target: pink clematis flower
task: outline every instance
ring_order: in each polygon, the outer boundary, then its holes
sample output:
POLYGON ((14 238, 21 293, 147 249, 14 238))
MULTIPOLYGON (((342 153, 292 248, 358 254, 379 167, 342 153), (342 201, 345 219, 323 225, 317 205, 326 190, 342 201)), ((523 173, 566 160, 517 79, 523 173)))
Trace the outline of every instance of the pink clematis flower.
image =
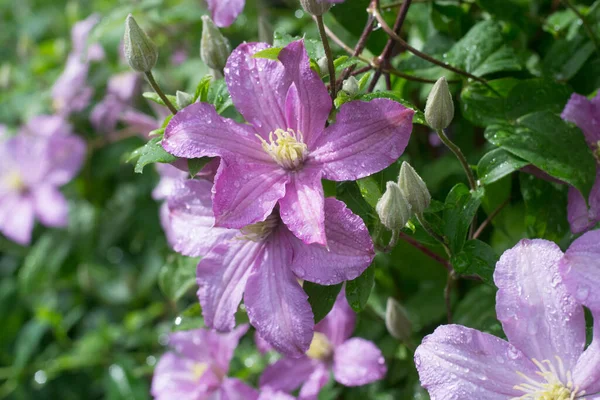
POLYGON ((595 156, 597 161, 597 171, 596 180, 588 199, 589 209, 584 198, 578 190, 572 187, 569 189, 568 200, 568 219, 573 233, 580 233, 586 231, 593 227, 596 223, 600 222, 600 92, 590 101, 586 97, 576 94, 572 95, 561 115, 563 119, 574 123, 581 129, 587 142, 595 156))
POLYGON ((566 252, 560 263, 559 269, 562 277, 567 288, 577 301, 600 315, 600 293, 598 289, 600 286, 600 230, 594 230, 586 233, 574 241, 566 252))
POLYGON ((593 342, 586 350, 586 325, 583 309, 570 294, 559 273, 559 264, 564 254, 555 243, 544 240, 523 240, 503 254, 496 266, 494 280, 499 289, 496 298, 496 312, 509 341, 459 325, 447 325, 437 328, 434 333, 426 337, 415 353, 415 361, 422 385, 428 390, 432 400, 484 399, 489 400, 526 399, 600 399, 600 315, 596 315, 593 342))
POLYGON ((131 103, 138 90, 139 84, 139 77, 137 73, 133 72, 124 72, 113 76, 109 78, 104 99, 95 105, 90 115, 90 121, 96 130, 102 132, 111 132, 116 128, 117 124, 126 110, 131 109, 131 103))
POLYGON ((174 350, 168 352, 163 355, 156 366, 152 382, 151 393, 156 400, 201 400, 218 399, 241 400, 256 400, 259 392, 237 379, 227 377, 230 362, 240 339, 248 329, 248 325, 242 325, 230 333, 224 334, 205 329, 174 332, 169 335, 168 345, 174 350))
POLYGON ((168 200, 172 231, 176 240, 173 249, 189 256, 203 256, 197 267, 198 294, 206 325, 222 331, 231 330, 235 324, 234 315, 243 296, 250 322, 265 340, 279 351, 291 357, 301 357, 308 349, 313 336, 314 318, 306 294, 297 280, 302 279, 322 284, 329 285, 356 278, 369 266, 374 256, 372 240, 362 220, 351 212, 343 203, 333 198, 325 199, 325 227, 329 240, 329 249, 319 245, 307 245, 295 237, 281 220, 276 210, 265 220, 238 230, 214 227, 211 197, 211 182, 204 180, 188 180, 182 184, 168 200))
POLYGON ((207 2, 208 8, 211 14, 211 18, 218 27, 229 27, 243 10, 245 5, 245 0, 206 0, 207 2))
POLYGON ((10 239, 24 246, 30 242, 35 218, 39 219, 44 225, 52 227, 62 227, 68 223, 68 203, 58 188, 67 183, 75 176, 83 162, 85 154, 85 143, 79 138, 73 135, 38 136, 22 133, 14 137, 0 140, 0 231, 10 239))
POLYGON ((284 358, 266 368, 260 379, 260 388, 270 387, 277 390, 291 392, 301 387, 299 395, 299 400, 316 400, 319 392, 329 380, 329 371, 333 370, 335 380, 345 386, 361 386, 382 379, 385 375, 387 370, 381 351, 370 341, 360 338, 350 338, 355 326, 356 315, 347 303, 343 289, 338 297, 332 310, 323 320, 316 325, 311 345, 305 356, 299 359, 284 358))
POLYGON ((178 157, 191 158, 206 156, 220 156, 222 161, 215 180, 213 206, 216 226, 239 229, 267 218, 278 204, 280 218, 295 235, 307 244, 316 243, 326 245, 324 221, 324 198, 321 178, 337 181, 355 180, 381 170, 396 161, 407 145, 412 128, 413 111, 389 99, 376 99, 369 102, 355 101, 343 104, 333 125, 325 127, 331 108, 331 100, 324 84, 310 67, 303 41, 296 41, 281 50, 278 61, 252 57, 256 52, 267 48, 268 44, 258 43, 241 44, 229 57, 225 71, 227 84, 234 103, 249 124, 240 124, 218 115, 212 105, 201 103, 192 104, 175 115, 166 128, 162 147, 178 157))

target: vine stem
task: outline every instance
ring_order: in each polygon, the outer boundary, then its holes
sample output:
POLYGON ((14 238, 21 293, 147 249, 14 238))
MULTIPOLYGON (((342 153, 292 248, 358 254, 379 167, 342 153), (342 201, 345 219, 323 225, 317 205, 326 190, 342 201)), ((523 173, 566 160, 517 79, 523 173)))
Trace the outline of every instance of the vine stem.
POLYGON ((165 104, 169 109, 174 116, 177 112, 177 110, 174 106, 166 96, 154 78, 154 77, 151 71, 147 71, 149 72, 145 72, 146 77, 148 81, 154 90, 159 96, 163 101, 165 104))
POLYGON ((446 308, 447 316, 447 320, 448 324, 452 324, 452 317, 451 296, 452 288, 455 280, 454 271, 450 271, 448 274, 447 281, 444 291, 444 296, 446 308))
POLYGON ((586 20, 585 16, 582 15, 576 7, 572 4, 570 0, 562 0, 563 4, 568 8, 572 10, 582 22, 582 24, 586 32, 592 41, 596 49, 596 51, 600 56, 600 43, 598 39, 591 28, 586 20))
POLYGON ((481 234, 483 231, 493 220, 510 201, 510 197, 509 197, 492 212, 481 224, 476 230, 472 236, 473 239, 477 239, 481 234))
POLYGON ((410 236, 400 231, 399 237, 423 253, 444 266, 449 272, 452 268, 447 260, 437 254, 416 240, 410 236))
POLYGON ((326 57, 327 57, 330 81, 331 97, 334 101, 336 97, 336 89, 335 69, 332 54, 324 24, 322 15, 315 16, 315 17, 324 49, 326 57))
POLYGON ((433 230, 429 224, 423 217, 422 215, 415 214, 416 218, 428 235, 430 236, 440 243, 443 247, 448 257, 451 257, 451 252, 446 243, 446 240, 441 236, 434 231, 433 230))
POLYGON ((467 176, 471 190, 476 190, 477 184, 472 171, 465 157, 460 148, 449 139, 444 132, 443 129, 441 129, 436 131, 441 140, 455 155, 458 159, 462 166, 467 176))

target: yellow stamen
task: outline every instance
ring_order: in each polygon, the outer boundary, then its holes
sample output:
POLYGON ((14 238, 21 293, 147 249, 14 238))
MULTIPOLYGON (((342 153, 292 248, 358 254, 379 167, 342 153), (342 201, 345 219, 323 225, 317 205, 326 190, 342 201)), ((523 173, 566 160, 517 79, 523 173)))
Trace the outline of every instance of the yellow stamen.
POLYGON ((331 344, 328 339, 324 334, 319 332, 315 332, 309 349, 306 353, 308 357, 319 360, 324 360, 328 358, 331 354, 333 349, 331 344))
POLYGON ((23 180, 18 172, 14 171, 13 171, 11 172, 10 172, 4 177, 3 182, 4 186, 12 190, 17 191, 21 191, 26 188, 26 186, 23 180))
POLYGON ((294 170, 300 167, 304 161, 307 153, 307 147, 304 143, 302 133, 298 131, 297 133, 291 129, 284 130, 282 129, 278 129, 270 133, 268 142, 258 135, 256 135, 261 142, 264 150, 282 167, 289 170, 294 170))
POLYGON ((533 363, 540 369, 536 373, 544 381, 539 381, 527 376, 519 371, 515 372, 524 380, 524 383, 514 386, 514 389, 526 393, 522 396, 513 398, 510 400, 573 400, 584 395, 586 391, 580 391, 579 387, 575 387, 573 382, 571 370, 566 372, 562 359, 556 355, 556 365, 549 360, 545 360, 541 362, 532 358, 533 363))
POLYGON ((197 362, 193 364, 192 369, 192 373, 195 381, 201 378, 209 367, 208 363, 203 363, 197 362))
POLYGON ((258 222, 254 224, 245 227, 241 229, 242 236, 237 237, 237 239, 244 240, 248 240, 258 242, 264 239, 276 228, 279 223, 279 219, 276 213, 269 215, 265 221, 258 222))

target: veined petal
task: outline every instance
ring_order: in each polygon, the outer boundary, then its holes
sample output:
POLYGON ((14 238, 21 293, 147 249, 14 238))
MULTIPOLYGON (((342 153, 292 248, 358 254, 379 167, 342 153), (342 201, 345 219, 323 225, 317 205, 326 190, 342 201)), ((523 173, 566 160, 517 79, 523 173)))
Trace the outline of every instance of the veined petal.
POLYGON ((261 389, 269 387, 275 390, 281 390, 287 392, 291 392, 299 388, 302 384, 306 382, 309 377, 315 370, 319 362, 304 355, 303 357, 295 359, 285 357, 268 366, 264 371, 259 380, 259 385, 261 389))
POLYGON ((216 393, 208 400, 254 400, 258 399, 259 393, 255 389, 238 379, 232 378, 225 378, 220 387, 217 393, 216 393))
POLYGON ((205 180, 185 180, 174 183, 173 193, 168 198, 170 229, 174 250, 184 255, 193 257, 206 255, 212 247, 221 242, 226 242, 239 233, 234 230, 214 226, 214 219, 212 207, 211 192, 212 184, 205 180))
POLYGON ((554 243, 546 240, 522 240, 514 247, 504 252, 496 266, 494 280, 498 289, 496 303, 497 316, 511 344, 518 348, 528 357, 539 361, 548 360, 553 361, 560 357, 567 371, 572 368, 583 351, 585 344, 585 322, 583 309, 568 292, 560 276, 558 266, 563 254, 559 247, 554 243))
POLYGON ((60 191, 54 187, 49 185, 43 185, 43 186, 36 188, 32 191, 32 195, 36 214, 38 218, 44 225, 52 227, 62 227, 68 225, 68 205, 66 199, 60 191))
POLYGON ((600 230, 595 230, 586 233, 573 242, 564 255, 560 262, 559 270, 568 291, 578 302, 595 311, 600 313, 600 294, 598 290, 600 287, 600 230))
POLYGON ((299 40, 291 43, 282 49, 278 57, 285 69, 286 77, 290 79, 293 84, 286 95, 286 113, 287 127, 301 132, 310 151, 323 132, 332 106, 332 102, 325 85, 317 73, 310 68, 310 64, 303 40, 299 40))
POLYGON ((333 370, 336 381, 346 386, 358 386, 367 384, 381 379, 385 376, 387 369, 384 358, 380 350, 375 344, 370 341, 357 337, 348 340, 336 348, 334 355, 334 361, 333 370))
POLYGON ((22 245, 29 245, 34 224, 34 208, 32 199, 27 196, 11 195, 3 196, 0 211, 0 231, 11 240, 22 245))
POLYGON ((437 328, 434 333, 425 337, 415 353, 415 362, 422 386, 428 390, 432 400, 458 400, 471 399, 506 400, 512 397, 520 397, 524 393, 514 389, 515 386, 523 383, 523 379, 517 372, 529 377, 536 377, 537 368, 524 354, 507 342, 489 334, 458 325, 445 325, 437 328))
POLYGON ((328 382, 330 378, 330 372, 328 366, 322 362, 318 362, 314 370, 302 386, 299 393, 298 400, 318 400, 318 395, 321 390, 328 382))
POLYGON ((209 10, 211 13, 211 17, 216 25, 219 27, 227 27, 231 25, 242 11, 245 4, 245 0, 207 0, 209 10))
POLYGON ((210 370, 206 371, 202 376, 194 373, 196 362, 189 358, 183 357, 172 352, 166 352, 160 359, 155 369, 152 381, 151 393, 155 400, 170 400, 174 398, 184 400, 196 400, 205 398, 218 387, 218 380, 210 370))
POLYGON ((285 192, 285 196, 279 200, 281 219, 292 233, 306 244, 317 243, 321 245, 326 245, 327 241, 324 223, 324 195, 321 180, 321 172, 315 169, 305 168, 289 175, 289 181, 286 186, 285 192))
POLYGON ((232 238, 228 243, 218 244, 206 256, 202 258, 197 267, 197 282, 199 286, 198 295, 202 309, 204 319, 207 326, 221 331, 227 331, 233 329, 235 325, 235 313, 241 301, 246 284, 251 268, 262 249, 262 243, 258 243, 248 240, 232 238))
POLYGON ((300 278, 321 284, 330 285, 353 279, 359 276, 371 263, 374 257, 373 243, 368 231, 362 219, 356 215, 342 202, 334 198, 326 198, 324 204, 324 223, 327 242, 327 247, 315 244, 309 246, 296 239, 289 239, 294 249, 294 257, 292 265, 293 270, 300 278))
POLYGON ((578 94, 574 93, 569 100, 561 115, 563 119, 576 124, 583 132, 587 142, 591 146, 597 146, 598 141, 600 141, 600 94, 597 94, 595 98, 591 101, 585 97, 578 94))
POLYGON ((587 348, 578 361, 573 371, 573 375, 574 385, 589 395, 595 394, 600 397, 600 312, 594 312, 594 325, 593 340, 589 347, 587 348))
POLYGON ((255 137, 255 132, 250 126, 237 123, 232 120, 224 118, 218 115, 213 105, 205 103, 194 103, 179 111, 170 121, 166 128, 162 144, 164 149, 175 156, 187 158, 197 158, 207 156, 219 156, 229 160, 239 159, 269 162, 273 162, 269 155, 262 149, 259 139, 255 137))
POLYGON ((274 164, 258 163, 246 163, 228 162, 223 159, 220 164, 215 180, 214 188, 213 209, 217 226, 240 229, 246 226, 265 219, 269 216, 277 203, 285 194, 285 188, 289 178, 288 173, 274 164))
POLYGON ((570 226, 571 231, 574 233, 581 233, 586 231, 593 227, 596 222, 594 218, 591 218, 590 212, 587 204, 584 198, 578 190, 573 187, 569 187, 568 195, 567 216, 570 226))
POLYGON ((325 334, 334 348, 344 343, 351 335, 354 330, 356 323, 356 314, 350 307, 346 299, 345 289, 340 291, 332 309, 326 317, 315 326, 315 331, 325 334))
POLYGON ((279 129, 286 129, 285 108, 285 102, 288 90, 292 82, 281 63, 277 61, 253 57, 255 53, 270 47, 267 43, 244 43, 237 47, 229 57, 225 69, 225 78, 231 97, 236 108, 264 139, 268 139, 269 133, 279 129))
POLYGON ((336 181, 355 180, 370 175, 383 169, 395 162, 403 152, 408 143, 412 129, 412 120, 414 111, 396 102, 386 99, 375 99, 369 102, 353 101, 342 105, 339 112, 335 123, 327 128, 314 146, 314 150, 310 154, 307 164, 322 166, 324 178, 336 181))
POLYGON ((276 232, 268 238, 260 257, 257 261, 247 282, 244 298, 250 321, 264 339, 271 343, 276 350, 290 357, 302 357, 308 349, 312 340, 314 324, 314 316, 307 300, 307 296, 289 267, 291 263, 292 249, 285 236, 276 232))

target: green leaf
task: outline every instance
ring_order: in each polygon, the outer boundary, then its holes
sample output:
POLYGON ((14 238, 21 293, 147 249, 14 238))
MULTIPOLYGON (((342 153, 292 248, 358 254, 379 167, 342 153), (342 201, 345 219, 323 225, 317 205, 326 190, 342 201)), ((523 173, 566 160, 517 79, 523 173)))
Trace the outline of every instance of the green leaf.
POLYGON ((325 56, 325 53, 321 41, 316 40, 308 38, 304 38, 297 36, 292 36, 289 34, 279 30, 275 30, 274 34, 273 47, 283 48, 292 42, 298 40, 303 39, 309 58, 317 60, 325 56))
POLYGON ((484 193, 482 187, 472 193, 466 185, 460 183, 452 188, 445 201, 446 207, 443 212, 443 234, 448 239, 450 249, 453 255, 457 254, 462 250, 465 243, 468 231, 472 221, 480 205, 484 193))
POLYGON ((571 126, 556 115, 550 112, 537 112, 519 118, 514 125, 506 123, 492 125, 486 129, 485 134, 487 140, 539 168, 555 178, 568 183, 576 188, 587 198, 594 182, 596 172, 594 159, 579 129, 571 126))
POLYGON ((19 371, 23 369, 36 351, 37 351, 43 336, 49 328, 49 324, 32 319, 27 322, 21 329, 16 341, 14 350, 15 356, 13 367, 19 371))
POLYGON ((487 185, 497 181, 529 164, 530 163, 517 157, 511 153, 502 149, 494 149, 483 156, 479 162, 477 167, 477 171, 480 183, 484 185, 487 185))
POLYGON ((359 187, 362 196, 371 207, 375 208, 378 201, 383 194, 379 184, 376 179, 373 175, 360 179, 356 181, 359 187))
POLYGON ((303 285, 304 290, 308 295, 308 301, 311 306, 314 316, 315 323, 320 322, 331 310, 341 289, 342 284, 327 286, 322 286, 311 282, 305 281, 303 285))
POLYGON ((567 81, 574 77, 594 52, 595 50, 594 44, 588 38, 585 33, 579 32, 575 37, 562 39, 552 42, 552 45, 544 58, 542 62, 542 68, 546 74, 550 75, 555 79, 561 81, 567 81))
POLYGON ((211 83, 213 79, 212 75, 209 74, 204 76, 197 85, 194 96, 193 102, 201 101, 199 102, 207 102, 208 95, 208 91, 211 83))
POLYGON ((349 304, 355 312, 360 312, 365 308, 374 284, 375 270, 373 265, 368 268, 358 277, 353 280, 346 282, 346 297, 349 304))
POLYGON ((143 173, 143 170, 146 165, 154 163, 171 163, 178 159, 164 150, 161 145, 162 137, 154 137, 143 146, 137 149, 131 153, 127 160, 128 164, 135 162, 135 166, 134 171, 137 173, 143 173))
POLYGON ((522 69, 521 63, 513 49, 504 45, 504 40, 502 34, 502 30, 499 24, 491 19, 477 24, 458 42, 451 49, 448 54, 447 61, 453 65, 477 76, 481 76, 492 73, 503 71, 518 71, 522 69))
POLYGON ((541 238, 559 242, 570 233, 570 230, 567 218, 567 187, 563 185, 558 185, 538 178, 529 174, 522 173, 520 176, 520 188, 525 204, 525 223, 527 234, 530 238, 541 238))
POLYGON ((465 244, 462 250, 458 253, 452 256, 451 263, 457 273, 462 274, 475 274, 481 277, 488 284, 493 285, 493 274, 498 257, 492 248, 488 244, 478 240, 468 240, 465 244))
POLYGON ((406 107, 414 110, 413 123, 415 123, 428 126, 427 122, 426 124, 424 113, 415 106, 409 102, 400 97, 396 92, 388 91, 379 91, 377 92, 363 94, 357 97, 358 100, 366 101, 370 101, 376 98, 385 98, 393 100, 401 104, 406 107))
POLYGON ((158 282, 161 289, 166 296, 173 301, 177 301, 191 289, 196 285, 196 267, 198 263, 198 258, 185 257, 178 255, 173 255, 161 269, 159 273, 158 282))
POLYGON ((199 158, 188 159, 187 164, 189 172, 191 178, 195 177, 202 169, 206 164, 212 160, 212 158, 210 157, 203 157, 199 158))
MULTIPOLYGON (((160 105, 166 106, 166 105, 162 99, 157 93, 153 92, 144 92, 142 95, 143 97, 160 105)), ((170 95, 165 95, 169 101, 173 104, 177 104, 177 101, 176 96, 170 95)))
POLYGON ((469 291, 456 307, 454 314, 454 323, 466 326, 472 328, 495 334, 497 336, 502 336, 502 331, 501 326, 496 317, 496 312, 495 308, 496 300, 496 289, 488 285, 479 285, 469 291))
POLYGON ((357 183, 351 181, 336 183, 336 197, 347 205, 353 213, 361 217, 368 227, 377 219, 375 211, 365 200, 362 195, 357 183))
POLYGON ((233 105, 233 103, 229 93, 224 79, 219 79, 212 82, 208 91, 207 96, 207 102, 214 105, 217 113, 222 114, 226 110, 233 105))
POLYGON ((532 79, 519 82, 510 92, 507 99, 506 110, 506 117, 510 120, 515 120, 520 117, 533 112, 546 111, 552 112, 560 114, 571 95, 571 90, 565 85, 549 79, 532 79))
MULTIPOLYGON (((367 15, 364 11, 369 7, 370 0, 351 0, 338 4, 331 8, 329 13, 335 17, 336 21, 357 39, 361 36, 362 32, 367 21, 367 15)), ((380 29, 372 32, 367 43, 367 48, 373 52, 379 54, 385 45, 388 36, 380 29)))
POLYGON ((282 48, 278 47, 271 47, 266 49, 259 51, 252 56, 254 58, 258 58, 274 60, 278 60, 279 53, 281 52, 282 48))

